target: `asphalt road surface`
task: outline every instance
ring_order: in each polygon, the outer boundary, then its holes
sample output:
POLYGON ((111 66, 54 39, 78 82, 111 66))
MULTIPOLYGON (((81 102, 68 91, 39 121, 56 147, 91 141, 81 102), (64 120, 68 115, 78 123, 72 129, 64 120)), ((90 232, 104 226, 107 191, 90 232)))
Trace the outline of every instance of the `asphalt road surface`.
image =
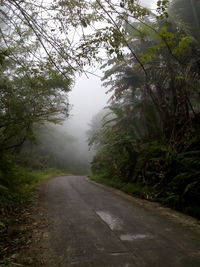
POLYGON ((167 214, 156 204, 133 198, 117 191, 91 182, 86 177, 76 176, 68 176, 55 178, 47 182, 43 193, 46 205, 46 215, 50 223, 50 232, 49 236, 51 249, 51 256, 55 258, 56 266, 65 267, 69 266, 84 267, 113 267, 111 266, 122 267, 138 266, 163 267, 178 266, 200 267, 200 236, 198 230, 191 227, 186 223, 180 221, 175 211, 174 216, 167 214))

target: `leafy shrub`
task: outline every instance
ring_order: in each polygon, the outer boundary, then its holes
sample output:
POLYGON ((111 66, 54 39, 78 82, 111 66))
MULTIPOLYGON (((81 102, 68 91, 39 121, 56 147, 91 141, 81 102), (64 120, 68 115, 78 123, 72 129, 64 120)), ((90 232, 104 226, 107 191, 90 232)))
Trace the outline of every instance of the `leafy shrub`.
POLYGON ((118 157, 115 155, 109 158, 108 155, 110 156, 108 151, 101 150, 96 156, 93 161, 93 171, 100 182, 119 188, 125 192, 135 194, 148 199, 153 199, 160 202, 165 205, 185 212, 197 217, 200 217, 200 210, 197 205, 200 201, 200 151, 198 150, 179 152, 174 151, 170 146, 165 146, 161 144, 153 142, 145 145, 141 145, 137 153, 137 157, 133 159, 134 163, 132 177, 130 180, 125 171, 121 172, 114 169, 115 165, 125 169, 128 164, 128 160, 131 161, 131 158, 127 160, 126 164, 122 164, 123 160, 123 153, 118 157))

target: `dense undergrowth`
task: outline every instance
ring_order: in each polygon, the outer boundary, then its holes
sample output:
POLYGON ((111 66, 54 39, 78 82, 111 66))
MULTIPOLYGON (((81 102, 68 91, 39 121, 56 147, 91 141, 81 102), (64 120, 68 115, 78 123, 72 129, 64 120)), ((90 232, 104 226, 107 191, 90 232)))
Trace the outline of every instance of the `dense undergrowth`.
POLYGON ((97 174, 95 175, 91 175, 89 176, 91 180, 116 188, 124 192, 129 194, 133 194, 144 198, 148 199, 148 196, 153 192, 153 188, 146 186, 142 186, 141 184, 137 183, 132 183, 130 182, 126 183, 117 177, 108 178, 105 174, 97 174))
POLYGON ((126 192, 137 195, 142 198, 159 202, 167 206, 198 218, 200 218, 200 209, 199 205, 200 201, 200 156, 199 143, 196 139, 184 152, 175 152, 172 148, 156 143, 147 144, 139 149, 136 154, 135 158, 128 158, 123 155, 122 150, 119 154, 121 158, 115 155, 109 160, 102 157, 101 153, 97 154, 93 161, 92 167, 93 173, 92 177, 95 181, 103 183, 107 185, 112 186, 126 192), (117 170, 116 166, 121 166, 117 170), (130 168, 131 161, 133 163, 130 168))
POLYGON ((16 164, 16 158, 9 155, 3 156, 0 160, 1 167, 0 170, 0 263, 5 265, 14 259, 9 257, 15 254, 19 247, 24 246, 26 242, 26 230, 23 226, 25 220, 27 216, 24 214, 29 214, 31 208, 30 207, 33 203, 36 190, 40 182, 57 175, 65 174, 61 171, 56 169, 32 169, 24 166, 18 162, 16 164))

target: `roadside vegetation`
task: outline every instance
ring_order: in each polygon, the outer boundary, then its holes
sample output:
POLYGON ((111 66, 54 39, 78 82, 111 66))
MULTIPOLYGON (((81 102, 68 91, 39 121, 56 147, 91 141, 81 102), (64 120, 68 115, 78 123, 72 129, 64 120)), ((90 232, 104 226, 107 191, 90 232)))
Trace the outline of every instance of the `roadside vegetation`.
MULTIPOLYGON (((91 123, 91 128, 88 133, 90 145, 95 147, 97 152, 92 162, 92 179, 116 187, 144 198, 156 201, 196 217, 200 218, 200 181, 199 176, 200 156, 199 83, 199 22, 200 7, 198 3, 193 1, 182 1, 176 0, 171 2, 165 1, 158 1, 157 14, 143 10, 146 19, 142 21, 138 10, 136 21, 131 21, 131 12, 129 19, 123 21, 119 14, 117 22, 121 25, 123 36, 116 33, 113 37, 123 46, 127 45, 130 51, 125 54, 118 50, 118 56, 108 60, 103 67, 104 71, 104 83, 113 94, 109 106, 97 115, 91 123)), ((122 1, 124 9, 128 8, 126 1, 122 1)))
POLYGON ((1 259, 0 263, 6 266, 14 262, 15 262, 15 258, 18 254, 19 250, 28 246, 28 242, 30 235, 29 231, 31 227, 32 220, 29 218, 32 212, 32 208, 35 204, 38 186, 41 182, 46 180, 52 177, 60 175, 67 175, 60 170, 54 169, 44 169, 39 170, 28 168, 18 164, 14 163, 13 159, 9 156, 4 158, 3 163, 3 168, 1 169, 0 184, 0 232, 0 259, 1 259))
POLYGON ((69 117, 70 109, 68 94, 72 88, 76 74, 91 74, 87 66, 94 67, 97 62, 104 71, 103 83, 113 93, 107 108, 95 116, 88 133, 89 145, 94 147, 97 151, 91 166, 93 179, 138 195, 138 196, 159 202, 200 218, 200 170, 200 93, 199 89, 200 67, 200 5, 198 1, 190 0, 158 0, 154 11, 140 5, 139 1, 129 0, 114 1, 110 0, 96 0, 92 1, 78 0, 31 1, 3 0, 0 5, 0 175, 0 212, 1 256, 7 255, 10 247, 15 246, 14 234, 10 227, 22 218, 23 209, 29 202, 38 182, 61 172, 81 174, 89 172, 78 155, 74 151, 75 138, 51 125, 58 125, 69 117), (10 240, 12 245, 4 245, 10 240))
MULTIPOLYGON (((47 24, 55 18, 56 14, 52 14, 52 3, 44 4, 40 2, 30 1, 22 3, 18 1, 1 1, 0 8, 0 120, 0 265, 11 264, 15 259, 15 252, 26 244, 26 231, 21 229, 29 211, 34 200, 34 194, 40 182, 54 176, 68 173, 74 168, 70 166, 69 152, 73 137, 62 131, 56 130, 52 125, 59 124, 69 116, 70 107, 67 96, 73 84, 74 68, 67 60, 63 53, 63 46, 60 40, 53 33, 52 27, 47 24), (58 156, 58 152, 62 147, 62 155, 58 156)), ((68 48, 68 57, 70 50, 68 48)))

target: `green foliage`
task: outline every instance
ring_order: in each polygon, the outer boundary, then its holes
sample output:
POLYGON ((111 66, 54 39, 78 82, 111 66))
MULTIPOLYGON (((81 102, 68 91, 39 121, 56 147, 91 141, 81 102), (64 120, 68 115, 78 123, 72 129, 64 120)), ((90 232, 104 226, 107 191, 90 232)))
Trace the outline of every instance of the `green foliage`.
MULTIPOLYGON (((134 162, 132 173, 132 178, 128 177, 126 171, 121 175, 115 172, 112 166, 113 160, 109 161, 108 155, 106 153, 105 148, 100 150, 94 158, 92 165, 93 176, 96 181, 115 187, 125 192, 135 194, 145 198, 155 200, 163 204, 190 214, 197 217, 200 217, 199 209, 197 204, 200 200, 200 182, 199 178, 200 172, 199 173, 200 161, 200 151, 189 151, 182 153, 175 152, 169 147, 153 143, 149 143, 139 148, 136 158, 134 158, 134 162)), ((116 166, 120 165, 123 160, 123 154, 121 158, 114 157, 116 166)), ((130 163, 133 158, 130 158, 126 164, 130 163)))
POLYGON ((6 256, 12 248, 16 246, 17 243, 21 237, 21 231, 17 230, 17 226, 20 222, 23 217, 23 212, 28 209, 29 205, 33 200, 33 196, 38 185, 42 181, 58 175, 63 175, 63 172, 53 169, 34 170, 26 167, 26 168, 19 164, 20 163, 16 164, 16 158, 13 156, 4 154, 0 159, 0 259, 6 256))
POLYGON ((118 189, 120 189, 124 186, 123 182, 119 179, 115 177, 110 179, 109 180, 105 173, 98 173, 100 174, 92 175, 90 177, 91 179, 97 182, 99 182, 109 186, 114 187, 118 189))
POLYGON ((185 51, 189 51, 193 48, 192 47, 193 40, 191 36, 183 36, 180 40, 177 47, 173 50, 173 54, 176 55, 180 55, 184 53, 185 51))
MULTIPOLYGON (((168 1, 157 1, 157 14, 146 13, 136 8, 134 1, 121 1, 121 7, 129 10, 122 15, 116 16, 116 21, 109 22, 118 30, 119 38, 111 43, 112 53, 107 53, 113 57, 104 66, 106 69, 104 79, 104 83, 113 93, 110 109, 112 116, 110 120, 105 121, 101 128, 95 134, 95 138, 90 138, 91 143, 99 144, 98 149, 92 163, 92 170, 95 176, 103 174, 104 179, 108 180, 108 184, 113 184, 112 177, 124 183, 128 183, 127 187, 140 188, 150 187, 149 198, 154 199, 172 207, 199 217, 200 214, 196 204, 200 202, 199 169, 199 101, 199 59, 198 45, 199 39, 199 22, 198 18, 199 4, 192 1, 184 1, 184 7, 181 1, 177 0, 172 2, 168 1), (123 47, 129 48, 129 53, 124 53, 123 47), (119 52, 123 53, 123 60, 118 57, 119 52), (130 22, 133 17, 137 21, 130 22), (114 52, 118 55, 114 58, 114 52)), ((113 37, 113 31, 108 27, 105 35, 101 34, 102 41, 108 43, 113 37)), ((114 13, 117 10, 111 5, 114 13)))
POLYGON ((164 19, 169 17, 169 15, 167 11, 167 9, 169 5, 170 1, 168 0, 158 0, 157 3, 157 11, 159 15, 158 16, 159 19, 164 19))
POLYGON ((150 89, 146 84, 142 74, 138 70, 138 66, 131 56, 126 57, 128 64, 110 60, 106 66, 113 66, 105 72, 105 85, 111 86, 110 91, 114 90, 113 102, 110 106, 111 119, 105 118, 102 128, 95 131, 95 137, 90 137, 90 144, 98 144, 98 150, 92 162, 92 170, 94 178, 98 181, 117 188, 126 192, 135 194, 145 198, 158 201, 163 204, 200 218, 200 209, 196 203, 200 203, 200 183, 199 176, 200 158, 198 137, 199 133, 198 113, 193 120, 195 110, 190 101, 198 106, 199 100, 195 96, 199 86, 197 81, 198 77, 198 66, 191 62, 191 69, 184 68, 186 60, 195 60, 195 48, 192 36, 182 34, 182 30, 177 32, 168 26, 162 26, 158 31, 158 37, 149 42, 148 30, 144 35, 136 35, 146 39, 146 45, 143 50, 144 39, 132 43, 135 47, 135 51, 140 51, 140 59, 148 68, 150 80, 150 89), (191 89, 190 84, 193 80, 195 86, 191 89), (193 59, 188 59, 188 53, 193 59), (138 50, 138 42, 140 46, 138 50))
POLYGON ((151 199, 152 191, 153 193, 153 188, 152 188, 148 186, 142 186, 141 184, 137 183, 126 183, 117 177, 107 178, 109 177, 102 173, 98 174, 89 176, 91 177, 89 178, 96 182, 97 182, 119 189, 124 192, 130 194, 136 195, 142 198, 151 199))
POLYGON ((16 158, 8 154, 1 156, 0 161, 0 184, 1 198, 6 200, 10 199, 11 201, 15 201, 19 204, 22 202, 26 202, 31 195, 35 187, 38 183, 40 181, 47 178, 52 175, 53 176, 57 174, 62 171, 54 169, 48 169, 34 170, 16 163, 16 158))
MULTIPOLYGON (((6 55, 2 64, 2 68, 0 70, 0 75, 1 79, 0 84, 0 149, 1 153, 8 150, 12 150, 22 145, 26 139, 32 139, 34 136, 34 125, 46 121, 57 123, 59 122, 68 115, 69 105, 66 99, 66 94, 70 89, 71 81, 70 74, 64 78, 59 72, 60 71, 54 69, 49 66, 48 62, 39 64, 31 64, 31 66, 27 63, 27 67, 29 70, 29 74, 26 69, 17 64, 12 64, 9 59, 8 55, 6 55)), ((17 53, 14 49, 12 53, 17 53)))

